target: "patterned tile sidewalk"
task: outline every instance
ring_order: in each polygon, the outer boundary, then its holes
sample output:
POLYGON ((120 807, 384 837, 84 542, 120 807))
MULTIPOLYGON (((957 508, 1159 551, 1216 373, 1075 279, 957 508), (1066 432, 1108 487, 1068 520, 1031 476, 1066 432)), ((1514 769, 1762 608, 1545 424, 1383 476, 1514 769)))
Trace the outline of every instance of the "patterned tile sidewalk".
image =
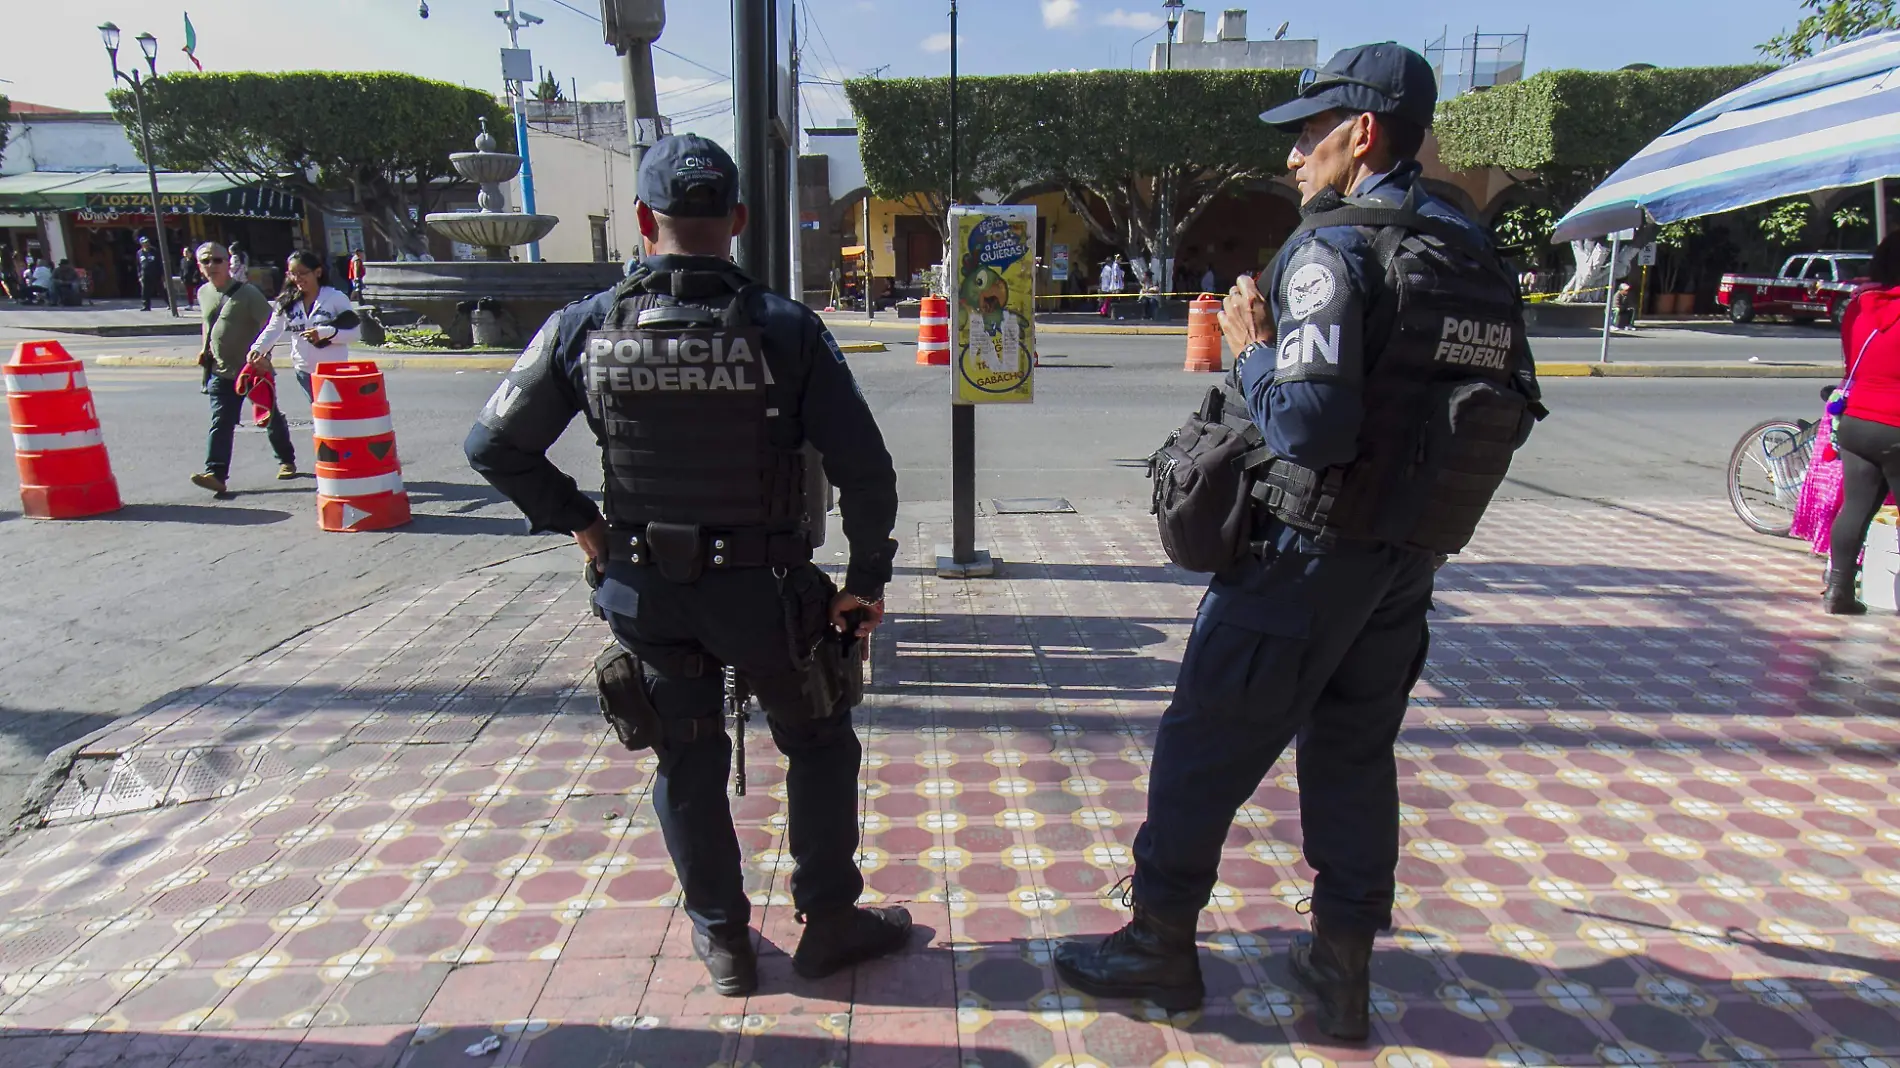
POLYGON ((814 985, 794 979, 778 754, 756 733, 749 796, 736 804, 764 941, 763 992, 741 1004, 710 993, 674 905, 676 886, 645 800, 651 764, 607 743, 581 678, 604 639, 570 573, 484 572, 385 602, 325 625, 99 740, 44 828, 16 838, 0 862, 0 1066, 666 1065, 1144 1068, 1716 1063, 1886 1066, 1900 1056, 1900 790, 1893 772, 1900 680, 1889 618, 1837 621, 1816 613, 1818 566, 1788 544, 1746 536, 1721 506, 1500 505, 1476 548, 1442 575, 1433 656, 1400 747, 1405 833, 1399 928, 1377 954, 1375 1043, 1351 1048, 1324 1042, 1284 963, 1307 884, 1290 760, 1242 812, 1202 934, 1210 998, 1203 1011, 1167 1019, 1141 1004, 1096 1002, 1061 988, 1049 964, 1050 939, 1114 928, 1123 914, 1102 892, 1128 871, 1152 741, 1201 584, 1163 564, 1147 516, 1130 512, 988 519, 986 534, 1008 564, 999 581, 940 583, 921 566, 941 531, 913 523, 861 730, 866 746, 862 860, 873 899, 911 902, 921 926, 910 954, 814 985))

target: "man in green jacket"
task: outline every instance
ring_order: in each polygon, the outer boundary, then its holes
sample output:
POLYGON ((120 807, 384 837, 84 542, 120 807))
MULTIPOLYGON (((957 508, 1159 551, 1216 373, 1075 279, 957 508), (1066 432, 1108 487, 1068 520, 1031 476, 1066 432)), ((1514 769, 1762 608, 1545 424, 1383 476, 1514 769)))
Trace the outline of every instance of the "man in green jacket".
MULTIPOLYGON (((197 248, 197 261, 208 282, 197 293, 204 326, 200 362, 204 370, 204 391, 210 398, 212 419, 205 472, 191 476, 192 483, 216 494, 226 493, 234 432, 246 399, 237 391, 236 382, 248 360, 252 344, 263 331, 271 316, 271 304, 255 286, 232 276, 228 251, 219 243, 207 242, 197 248)), ((270 444, 281 465, 277 477, 283 481, 297 477, 293 447, 286 422, 272 397, 267 425, 270 444)), ((259 354, 260 372, 268 373, 267 354, 259 354)))

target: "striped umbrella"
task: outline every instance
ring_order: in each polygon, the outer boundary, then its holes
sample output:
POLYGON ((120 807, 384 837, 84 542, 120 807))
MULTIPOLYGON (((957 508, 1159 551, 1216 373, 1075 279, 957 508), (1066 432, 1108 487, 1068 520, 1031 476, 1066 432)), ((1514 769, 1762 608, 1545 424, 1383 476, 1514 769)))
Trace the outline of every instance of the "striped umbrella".
POLYGON ((1560 220, 1552 237, 1556 242, 1593 238, 1642 225, 1646 219, 1666 223, 1826 189, 1860 185, 1900 174, 1900 31, 1888 31, 1844 43, 1743 86, 1696 111, 1639 152, 1560 220))

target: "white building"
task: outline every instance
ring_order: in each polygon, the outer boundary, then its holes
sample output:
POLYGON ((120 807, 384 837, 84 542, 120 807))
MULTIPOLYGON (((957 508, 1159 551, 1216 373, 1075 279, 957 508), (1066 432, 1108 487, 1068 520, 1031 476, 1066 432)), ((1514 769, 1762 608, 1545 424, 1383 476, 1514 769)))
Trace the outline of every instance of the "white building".
POLYGON ((1165 42, 1154 45, 1150 70, 1174 69, 1179 70, 1305 69, 1319 66, 1319 42, 1315 39, 1282 39, 1284 24, 1271 32, 1266 39, 1248 39, 1248 12, 1244 9, 1227 9, 1220 14, 1214 37, 1208 38, 1206 31, 1206 13, 1196 10, 1183 10, 1172 46, 1165 42))
MULTIPOLYGON (((530 102, 528 144, 538 213, 557 216, 561 221, 539 245, 543 260, 573 262, 623 262, 639 248, 639 234, 634 212, 636 184, 628 142, 624 105, 620 102, 530 102)), ((519 178, 506 188, 510 210, 523 209, 519 178)))

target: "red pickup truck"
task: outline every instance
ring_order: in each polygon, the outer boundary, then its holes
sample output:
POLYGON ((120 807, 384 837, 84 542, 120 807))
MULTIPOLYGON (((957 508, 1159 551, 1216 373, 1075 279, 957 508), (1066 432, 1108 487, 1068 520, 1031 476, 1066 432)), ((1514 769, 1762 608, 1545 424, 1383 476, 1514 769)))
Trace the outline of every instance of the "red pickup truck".
POLYGON ((1838 323, 1850 296, 1866 282, 1872 257, 1866 252, 1833 251, 1802 254, 1790 257, 1775 278, 1725 273, 1718 288, 1717 302, 1726 307, 1732 323, 1748 323, 1759 315, 1784 315, 1796 322, 1808 322, 1824 316, 1838 323))

